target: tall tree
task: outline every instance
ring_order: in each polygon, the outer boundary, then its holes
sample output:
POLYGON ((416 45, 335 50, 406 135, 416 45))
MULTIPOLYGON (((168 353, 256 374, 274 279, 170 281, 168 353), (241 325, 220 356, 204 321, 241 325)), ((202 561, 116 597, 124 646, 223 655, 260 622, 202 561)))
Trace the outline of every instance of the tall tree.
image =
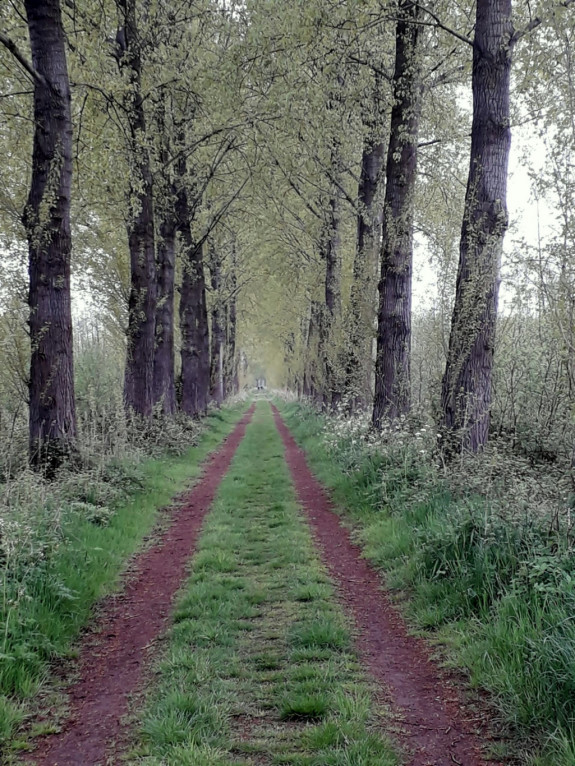
POLYGON ((393 419, 408 412, 410 404, 410 366, 414 196, 417 173, 417 149, 422 93, 420 58, 420 6, 408 0, 400 0, 398 10, 394 79, 394 98, 387 158, 385 199, 384 204, 378 320, 373 425, 380 427, 384 416, 393 419))
POLYGON ((226 397, 237 393, 239 389, 238 364, 237 351, 237 299, 238 291, 237 268, 237 249, 235 239, 232 241, 231 258, 229 273, 230 290, 229 296, 226 306, 226 336, 225 359, 225 383, 224 388, 226 397))
POLYGON ((210 372, 211 388, 210 393, 211 397, 218 405, 222 403, 225 397, 224 368, 225 349, 226 343, 225 310, 222 298, 222 259, 221 254, 210 240, 210 249, 209 266, 213 299, 211 314, 210 372))
POLYGON ((385 144, 382 137, 383 129, 383 114, 381 76, 376 72, 372 103, 368 107, 365 121, 367 130, 362 153, 360 177, 358 189, 357 237, 353 269, 353 279, 350 297, 350 320, 346 368, 346 393, 350 399, 349 404, 351 409, 366 405, 371 393, 373 324, 376 314, 375 281, 379 258, 379 249, 381 237, 382 209, 381 199, 382 173, 385 157, 385 144))
POLYGON ((160 405, 164 415, 173 415, 176 410, 174 342, 174 302, 176 251, 176 239, 178 228, 176 204, 178 190, 172 174, 172 166, 170 152, 171 144, 166 125, 165 104, 160 104, 156 125, 160 147, 158 154, 160 163, 159 176, 159 184, 161 188, 161 196, 160 205, 156 204, 156 212, 159 217, 159 230, 156 239, 157 300, 156 308, 153 383, 153 405, 160 405))
POLYGON ((71 238, 70 213, 72 170, 72 141, 71 100, 65 48, 65 40, 59 0, 26 0, 25 4, 31 48, 34 83, 34 132, 31 185, 23 217, 29 248, 29 291, 31 355, 29 391, 29 433, 31 461, 53 471, 71 450, 76 435, 70 283, 71 238))
POLYGON ((207 411, 210 389, 210 345, 203 252, 203 244, 195 241, 191 229, 193 214, 190 193, 187 180, 185 155, 181 150, 177 164, 178 190, 176 206, 179 232, 181 240, 182 278, 180 297, 181 364, 182 368, 181 388, 181 408, 186 414, 196 417, 207 411))
POLYGON ((143 46, 139 31, 136 0, 116 0, 122 23, 117 35, 117 57, 126 78, 124 108, 128 124, 127 147, 131 174, 128 204, 128 233, 131 273, 124 393, 126 410, 149 417, 153 409, 153 392, 155 327, 157 294, 156 285, 155 240, 153 182, 146 132, 146 119, 142 88, 143 46))
POLYGON ((473 48, 473 116, 470 164, 460 245, 459 263, 447 361, 442 387, 442 427, 445 446, 448 452, 467 449, 477 453, 488 441, 501 251, 508 222, 506 201, 508 161, 511 141, 510 124, 510 79, 514 38, 511 0, 478 0, 473 48))
POLYGON ((342 308, 341 286, 342 262, 340 227, 341 223, 341 196, 338 188, 334 186, 329 200, 325 226, 321 246, 321 255, 325 263, 325 301, 322 312, 320 326, 320 351, 324 364, 323 399, 325 406, 332 407, 339 403, 342 392, 339 379, 337 359, 335 352, 337 344, 336 333, 341 320, 342 308))
MULTIPOLYGON (((342 311, 342 265, 343 261, 341 229, 342 225, 344 188, 344 176, 343 137, 340 132, 349 116, 349 108, 344 102, 344 91, 346 84, 345 72, 336 65, 336 70, 328 77, 329 89, 326 104, 326 114, 331 134, 328 138, 328 165, 324 169, 328 192, 327 203, 323 212, 323 225, 320 236, 320 256, 325 264, 324 303, 320 325, 320 352, 324 366, 323 397, 324 406, 333 408, 339 404, 343 393, 344 383, 341 367, 341 338, 336 336, 341 329, 342 311)), ((336 45, 342 45, 342 41, 338 37, 336 45)))

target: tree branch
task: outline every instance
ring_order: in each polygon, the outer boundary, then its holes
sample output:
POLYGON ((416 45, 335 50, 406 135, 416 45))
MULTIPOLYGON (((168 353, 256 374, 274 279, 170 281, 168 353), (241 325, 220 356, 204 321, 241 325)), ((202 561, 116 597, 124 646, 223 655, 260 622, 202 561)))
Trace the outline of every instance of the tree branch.
POLYGON ((302 201, 310 213, 320 220, 323 220, 323 218, 306 199, 295 183, 292 180, 272 152, 269 150, 275 165, 279 169, 290 186, 302 201))
MULTIPOLYGON (((515 32, 511 39, 511 44, 513 45, 536 29, 545 22, 549 15, 545 16, 539 16, 535 17, 521 30, 515 32)), ((575 0, 564 0, 556 5, 557 8, 567 8, 573 4, 575 0)), ((553 14, 553 8, 550 13, 553 14)))
POLYGON ((358 65, 367 67, 380 76, 384 78, 387 82, 391 82, 392 78, 389 73, 385 71, 372 62, 359 57, 354 54, 348 54, 348 59, 354 63, 358 64, 358 65))
MULTIPOLYGON (((439 16, 437 15, 431 10, 421 3, 414 3, 418 8, 427 14, 432 18, 434 23, 428 22, 416 22, 419 24, 425 26, 433 26, 438 28, 457 38, 461 41, 473 47, 473 42, 470 38, 443 24, 439 16)), ((569 0, 572 2, 575 0, 569 0)))
POLYGON ((44 76, 39 73, 21 52, 15 42, 1 32, 0 33, 0 44, 4 45, 33 80, 44 86, 48 85, 47 81, 44 76))
POLYGON ((246 178, 227 201, 226 201, 208 223, 205 230, 204 234, 196 244, 196 248, 200 248, 209 237, 233 203, 239 196, 249 181, 249 178, 246 178))

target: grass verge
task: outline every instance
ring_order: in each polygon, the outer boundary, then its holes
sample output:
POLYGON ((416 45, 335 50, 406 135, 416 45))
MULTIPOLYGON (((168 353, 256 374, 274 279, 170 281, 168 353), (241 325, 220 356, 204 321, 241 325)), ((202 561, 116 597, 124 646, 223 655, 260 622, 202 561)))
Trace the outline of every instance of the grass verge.
POLYGON ((259 405, 210 512, 192 566, 192 576, 179 597, 166 648, 156 670, 153 689, 141 720, 140 739, 128 762, 150 766, 218 766, 266 764, 300 766, 396 766, 397 758, 377 727, 377 715, 350 644, 349 630, 314 548, 307 525, 299 514, 281 442, 266 401, 259 405))
MULTIPOLYGON (((402 603, 413 624, 425 630, 447 649, 448 660, 468 673, 471 685, 487 690, 495 712, 512 734, 511 754, 530 766, 574 766, 575 757, 575 560, 569 535, 527 503, 512 520, 500 511, 503 504, 513 501, 508 497, 487 498, 473 491, 453 493, 437 473, 430 472, 409 439, 388 435, 388 442, 377 445, 358 434, 356 427, 321 416, 305 405, 278 403, 282 414, 319 479, 330 489, 344 516, 354 524, 355 534, 367 557, 384 572, 390 587, 408 597, 402 603)), ((508 746, 501 745, 500 757, 510 754, 508 746)), ((470 474, 460 479, 460 484, 473 480, 470 474)))
MULTIPOLYGON (((200 462, 218 446, 242 415, 244 406, 218 412, 206 417, 196 444, 179 457, 149 460, 136 467, 117 464, 110 466, 127 485, 123 500, 107 508, 105 516, 84 513, 85 507, 98 508, 94 504, 71 502, 56 508, 46 504, 30 515, 33 537, 28 558, 19 550, 13 561, 5 561, 0 577, 0 756, 3 749, 26 747, 26 742, 12 739, 15 731, 34 707, 34 699, 50 675, 50 663, 74 655, 72 643, 81 628, 89 620, 94 602, 116 588, 127 559, 140 547, 158 519, 158 510, 168 504, 200 474, 200 462), (53 541, 42 547, 42 537, 44 524, 46 540, 53 541)), ((74 482, 72 474, 66 481, 74 482)))

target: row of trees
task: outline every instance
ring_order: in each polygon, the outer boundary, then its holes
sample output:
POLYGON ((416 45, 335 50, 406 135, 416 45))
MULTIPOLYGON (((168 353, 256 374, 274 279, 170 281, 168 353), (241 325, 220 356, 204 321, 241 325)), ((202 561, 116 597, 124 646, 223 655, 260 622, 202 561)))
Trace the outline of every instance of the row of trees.
MULTIPOLYGON (((33 125, 30 189, 21 219, 28 244, 28 298, 31 353, 29 383, 30 454, 32 461, 53 468, 74 451, 77 432, 75 410, 71 297, 73 177, 79 175, 91 186, 80 192, 85 221, 76 221, 76 234, 108 224, 114 204, 122 211, 112 222, 125 231, 129 263, 129 292, 127 301, 124 400, 128 414, 150 417, 154 411, 172 416, 177 409, 174 341, 176 271, 180 272, 179 303, 181 346, 180 407, 192 417, 205 413, 210 398, 218 402, 237 389, 236 318, 237 285, 233 230, 215 233, 216 225, 237 194, 228 188, 212 202, 210 184, 217 184, 217 173, 222 167, 241 186, 241 172, 223 165, 236 141, 234 128, 223 108, 217 127, 195 118, 202 101, 192 86, 195 72, 188 51, 203 35, 200 14, 188 15, 188 3, 175 3, 154 10, 133 0, 79 5, 51 1, 23 3, 31 51, 28 59, 20 40, 2 34, 0 39, 20 69, 9 69, 4 82, 24 90, 27 77, 33 82, 33 125), (72 54, 81 104, 72 107, 67 56, 72 54), (214 299, 211 314, 211 344, 204 269, 206 257, 214 299), (73 174, 73 160, 85 166, 73 174), (90 133, 81 145, 81 131, 90 133), (103 174, 94 163, 103 163, 103 174)), ((217 37, 226 32, 226 9, 204 9, 212 14, 210 34, 217 37)), ((18 8, 3 12, 20 34, 18 8)), ((226 46, 218 37, 218 48, 226 46)))
MULTIPOLYGON (((537 16, 529 7, 516 9, 517 20, 513 17, 511 0, 477 0, 471 36, 461 31, 461 7, 450 11, 437 2, 431 7, 407 0, 396 5, 394 74, 388 78, 392 96, 386 164, 381 163, 381 141, 375 140, 363 149, 362 171, 378 158, 380 167, 373 174, 382 189, 381 232, 367 246, 379 248, 380 268, 373 424, 379 429, 384 421, 407 415, 411 408, 412 386, 411 371, 413 242, 417 211, 418 148, 434 142, 420 142, 420 126, 429 92, 430 73, 436 74, 433 86, 453 84, 460 89, 467 81, 464 47, 472 51, 471 78, 473 102, 468 173, 462 215, 457 276, 440 396, 435 408, 443 447, 448 455, 463 449, 478 452, 489 439, 498 298, 503 241, 508 226, 507 181, 512 119, 510 92, 513 53, 518 43, 543 26, 547 33, 547 44, 568 17, 570 3, 560 3, 537 16), (432 27, 459 45, 442 61, 439 42, 431 45, 425 29, 432 27), (456 59, 462 54, 463 65, 456 59)), ((343 393, 352 398, 359 392, 359 401, 369 401, 369 388, 361 395, 362 378, 350 386, 350 378, 335 382, 328 369, 322 380, 324 402, 338 403, 343 393)), ((350 335, 352 367, 357 369, 357 338, 353 317, 358 316, 353 297, 365 287, 364 263, 355 270, 352 288, 352 328, 350 335)), ((362 257, 365 221, 378 220, 367 205, 359 213, 356 256, 362 257)), ((331 266, 326 256, 325 313, 331 323, 333 312, 331 266)), ((308 341, 312 340, 311 358, 316 354, 313 329, 322 313, 312 308, 308 341)), ((359 353, 370 362, 369 348, 359 353)), ((337 229, 338 221, 332 221, 332 240, 337 229)), ((316 394, 312 387, 304 384, 304 392, 316 394)), ((357 197, 362 201, 363 175, 357 197)), ((466 8, 468 21, 473 6, 466 8)))
MULTIPOLYGON (((499 431, 509 428, 508 413, 502 418, 498 391, 513 390, 514 411, 519 397, 514 384, 494 366, 502 247, 508 224, 506 184, 512 122, 531 121, 553 129, 549 152, 557 151, 572 122, 541 105, 566 100, 570 83, 572 13, 569 0, 534 10, 531 5, 502 0, 418 3, 409 0, 290 3, 264 2, 240 3, 126 0, 24 2, 2 8, 2 134, 10 159, 5 170, 7 194, 0 201, 3 248, 14 256, 4 265, 6 303, 17 301, 23 276, 18 256, 25 235, 28 253, 30 450, 33 459, 56 464, 75 447, 75 425, 70 264, 80 296, 126 347, 124 399, 128 414, 199 414, 240 386, 240 356, 277 384, 288 385, 330 407, 371 408, 375 427, 409 414, 413 401, 422 402, 438 422, 446 451, 480 450, 488 440, 492 410, 499 431), (438 305, 413 331, 412 286, 416 246, 429 252, 441 277, 438 305), (549 50, 565 64, 564 78, 549 68, 549 50), (516 50, 516 99, 509 98, 516 50)), ((572 354, 573 321, 567 310, 573 288, 569 263, 571 181, 557 152, 554 173, 538 175, 540 196, 553 184, 564 214, 563 239, 545 268, 542 246, 517 259, 517 272, 538 274, 540 303, 522 302, 521 313, 553 311, 568 361, 572 354)))

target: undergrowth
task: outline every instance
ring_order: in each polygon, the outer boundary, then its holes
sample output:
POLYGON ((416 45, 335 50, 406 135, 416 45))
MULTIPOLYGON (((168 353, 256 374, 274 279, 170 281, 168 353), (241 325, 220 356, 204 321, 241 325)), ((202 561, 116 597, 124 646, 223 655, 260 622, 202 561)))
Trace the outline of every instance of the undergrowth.
POLYGON ((124 450, 108 445, 107 450, 96 449, 97 430, 83 442, 84 458, 81 470, 63 469, 53 481, 46 481, 41 474, 22 468, 0 482, 0 753, 28 712, 48 676, 51 662, 72 654, 71 643, 88 618, 94 602, 114 587, 127 559, 138 547, 157 519, 159 508, 165 505, 199 473, 199 463, 228 433, 245 408, 237 408, 214 413, 201 423, 192 421, 173 426, 170 432, 150 433, 158 424, 149 427, 147 433, 123 439, 124 450))
POLYGON ((525 763, 540 766, 573 766, 575 745, 575 559, 572 540, 570 478, 567 470, 537 465, 508 451, 502 443, 492 445, 482 456, 465 456, 445 467, 435 451, 436 432, 414 421, 373 434, 366 417, 324 416, 305 404, 281 403, 282 413, 320 479, 331 489, 338 504, 356 524, 356 535, 369 559, 385 572, 388 585, 407 596, 403 604, 416 625, 434 633, 435 639, 448 646, 449 660, 467 671, 472 685, 488 690, 494 710, 514 734, 512 750, 525 763))

